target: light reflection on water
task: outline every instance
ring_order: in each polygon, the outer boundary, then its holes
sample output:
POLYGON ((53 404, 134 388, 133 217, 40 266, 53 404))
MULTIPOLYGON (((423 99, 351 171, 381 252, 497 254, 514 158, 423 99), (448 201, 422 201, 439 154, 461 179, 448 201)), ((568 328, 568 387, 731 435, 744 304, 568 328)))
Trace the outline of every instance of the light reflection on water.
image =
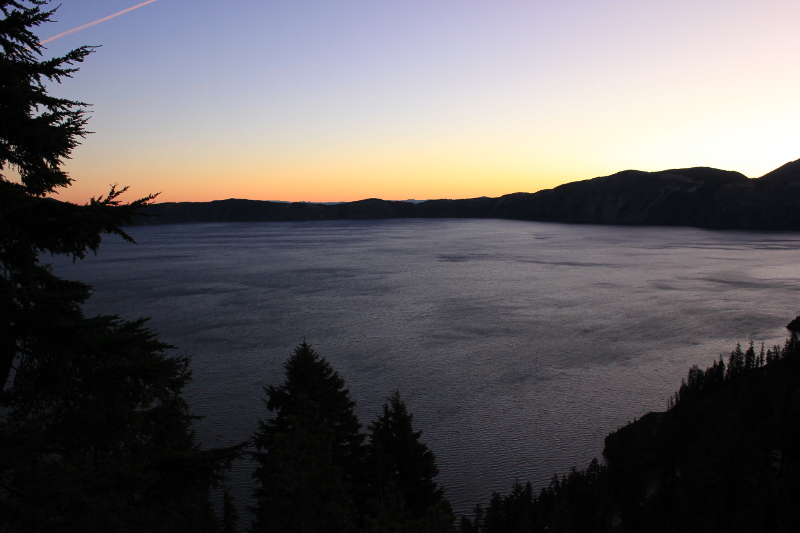
MULTIPOLYGON (((783 343, 785 324, 800 312, 800 234, 718 231, 683 228, 585 226, 492 220, 414 220, 207 224, 137 227, 130 230, 138 247, 108 238, 98 255, 75 265, 57 260, 58 274, 92 283, 97 291, 87 305, 88 313, 119 313, 128 318, 150 316, 162 339, 193 355, 194 382, 186 392, 194 412, 207 417, 198 423, 198 436, 208 446, 229 445, 248 438, 265 412, 261 400, 263 385, 282 382, 282 363, 304 337, 345 377, 364 426, 374 419, 383 401, 398 388, 437 458, 441 482, 459 514, 518 479, 540 486, 573 466, 581 468, 601 453, 606 434, 649 410, 661 410, 691 364, 705 366, 739 342, 783 343)), ((233 481, 240 503, 248 499, 250 464, 238 464, 233 481)))

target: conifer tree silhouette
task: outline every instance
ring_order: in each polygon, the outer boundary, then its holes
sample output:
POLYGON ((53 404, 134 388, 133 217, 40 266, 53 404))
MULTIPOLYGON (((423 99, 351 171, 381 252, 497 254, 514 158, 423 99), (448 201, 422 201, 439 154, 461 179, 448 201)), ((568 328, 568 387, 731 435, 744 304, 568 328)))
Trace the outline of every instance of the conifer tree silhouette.
POLYGON ((454 528, 454 516, 441 487, 433 480, 439 473, 433 452, 420 440, 422 432, 413 430, 413 415, 409 413, 397 390, 384 405, 378 419, 369 425, 369 442, 367 448, 367 461, 369 476, 368 486, 372 495, 370 524, 379 532, 391 524, 401 524, 409 531, 445 532, 454 528))
POLYGON ((48 254, 71 256, 75 261, 98 249, 104 232, 132 241, 123 229, 154 194, 124 205, 118 198, 125 190, 112 186, 108 194, 90 199, 86 206, 63 202, 48 196, 73 182, 61 166, 87 132, 86 104, 49 95, 47 83, 65 81, 94 49, 83 46, 57 58, 42 59, 43 49, 33 29, 51 20, 54 10, 44 10, 45 0, 0 1, 0 182, 0 531, 214 531, 217 524, 209 498, 210 487, 238 452, 238 447, 203 451, 194 440, 193 417, 180 393, 191 377, 188 358, 168 355, 171 346, 158 340, 142 318, 126 322, 117 316, 85 317, 82 306, 92 289, 84 283, 59 278, 40 258, 48 254))
POLYGON ((333 370, 329 362, 304 341, 284 364, 285 380, 283 384, 265 387, 267 409, 275 415, 265 421, 261 420, 253 439, 257 450, 255 457, 258 466, 254 475, 259 484, 255 492, 253 531, 277 532, 348 531, 355 527, 356 517, 354 487, 361 473, 363 436, 354 410, 355 404, 341 376, 333 370))

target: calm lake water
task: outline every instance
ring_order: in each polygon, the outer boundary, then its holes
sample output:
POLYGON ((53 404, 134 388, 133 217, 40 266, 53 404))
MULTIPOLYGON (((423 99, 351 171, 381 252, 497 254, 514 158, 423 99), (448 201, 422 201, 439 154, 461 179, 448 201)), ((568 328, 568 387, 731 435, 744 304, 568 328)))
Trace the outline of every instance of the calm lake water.
MULTIPOLYGON (((737 342, 782 343, 788 333, 783 326, 800 313, 800 235, 677 228, 585 226, 512 221, 508 220, 414 220, 204 224, 138 227, 129 230, 139 246, 108 238, 97 255, 75 265, 57 260, 57 273, 93 284, 96 292, 87 305, 88 313, 119 313, 128 318, 150 316, 162 339, 193 355, 194 381, 186 393, 195 413, 206 417, 197 424, 199 438, 208 446, 229 445, 248 438, 266 412, 261 400, 263 385, 283 382, 282 364, 304 337, 345 377, 364 426, 374 419, 386 398, 398 388, 437 459, 442 483, 457 512, 465 513, 496 490, 506 491, 516 479, 544 486, 553 474, 584 467, 601 453, 606 434, 651 410, 662 410, 691 365, 709 366, 721 352, 729 353, 737 342)), ((232 480, 239 502, 248 503, 251 464, 238 464, 232 480)))

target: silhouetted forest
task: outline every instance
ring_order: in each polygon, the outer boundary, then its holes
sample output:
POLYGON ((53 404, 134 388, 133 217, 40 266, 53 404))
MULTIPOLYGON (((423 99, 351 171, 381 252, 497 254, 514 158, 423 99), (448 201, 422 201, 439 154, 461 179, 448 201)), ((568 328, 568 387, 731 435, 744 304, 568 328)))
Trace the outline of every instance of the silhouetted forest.
POLYGON ((73 181, 61 165, 88 132, 85 104, 48 95, 47 88, 70 77, 93 49, 85 46, 48 60, 40 60, 43 48, 33 30, 53 17, 41 1, 0 1, 0 118, 0 233, 0 532, 219 531, 211 494, 242 447, 202 449, 191 427, 195 419, 181 393, 191 378, 188 358, 171 354, 171 346, 158 340, 144 319, 124 320, 117 316, 86 316, 82 306, 92 293, 88 284, 59 278, 41 258, 50 255, 65 255, 77 260, 99 249, 102 234, 115 234, 132 241, 122 228, 130 224, 135 213, 155 197, 151 195, 124 205, 118 198, 125 190, 112 186, 108 194, 92 198, 87 205, 77 205, 47 197, 73 181))
POLYGON ((461 518, 462 533, 539 532, 791 532, 800 528, 800 411, 800 344, 794 335, 782 346, 756 350, 752 343, 745 351, 738 345, 725 360, 722 356, 705 370, 693 366, 668 405, 667 412, 652 412, 607 436, 604 453, 607 466, 594 461, 587 468, 554 478, 550 484, 537 492, 529 485, 514 484, 508 494, 495 493, 487 504, 477 506, 472 518, 461 518))
MULTIPOLYGON (((149 329, 145 318, 126 320, 114 315, 86 316, 83 306, 92 293, 88 284, 59 278, 41 258, 61 254, 77 260, 98 250, 103 233, 133 241, 123 228, 155 198, 151 195, 127 204, 118 199, 125 189, 113 188, 82 206, 48 197, 72 182, 61 165, 87 133, 86 103, 51 97, 46 88, 71 76, 93 49, 84 46, 50 60, 41 60, 42 47, 33 29, 52 19, 42 0, 0 2, 0 156, 0 230, 0 532, 235 532, 241 517, 225 487, 225 474, 235 459, 252 458, 256 483, 251 532, 441 533, 456 531, 452 510, 435 478, 438 473, 433 452, 424 444, 401 397, 396 391, 364 431, 343 378, 304 341, 286 361, 284 383, 264 388, 267 416, 256 423, 252 441, 226 448, 204 449, 194 436, 192 414, 182 392, 191 379, 189 357, 178 356, 149 329), (213 503, 212 491, 222 490, 220 510, 213 503)), ((693 367, 663 413, 650 413, 606 438, 607 466, 596 462, 557 478, 540 491, 517 483, 507 495, 496 494, 470 518, 461 519, 461 532, 706 531, 797 531, 800 524, 800 344, 793 335, 783 347, 737 349, 705 370, 693 367)), ((749 187, 755 198, 776 200, 770 215, 748 219, 722 209, 730 224, 799 224, 793 197, 798 165, 796 161, 753 184, 740 175, 707 169, 684 169, 649 178, 630 173, 591 181, 590 188, 634 190, 651 182, 675 192, 719 198, 749 187)), ((509 218, 537 217, 546 210, 527 211, 531 198, 515 196, 492 200, 394 205, 397 209, 459 217, 505 204, 509 218)), ((650 223, 649 215, 632 219, 624 201, 600 210, 581 204, 582 192, 571 185, 548 192, 572 198, 550 214, 588 213, 583 222, 650 223)), ((385 208, 383 204, 369 201, 329 208, 367 219, 385 208)), ((217 211, 220 220, 248 219, 239 214, 217 211)), ((326 208, 303 203, 299 209, 323 214, 326 208)), ((651 215, 661 200, 651 198, 651 215)))
POLYGON ((495 198, 481 198, 454 200, 432 200, 416 203, 371 199, 335 204, 293 203, 232 199, 207 202, 186 202, 153 204, 142 211, 150 216, 137 219, 138 224, 205 222, 237 222, 409 218, 494 218, 537 221, 595 224, 684 226, 721 229, 800 230, 800 160, 789 163, 757 179, 750 179, 737 172, 701 167, 649 172, 627 170, 608 176, 570 183, 534 193, 514 193, 495 198))
POLYGON ((260 422, 253 439, 256 449, 252 454, 258 466, 254 474, 259 486, 255 492, 254 519, 251 532, 336 532, 357 531, 365 533, 394 532, 455 532, 454 515, 441 487, 433 480, 438 473, 433 453, 420 440, 421 432, 413 430, 411 416, 397 391, 388 399, 378 417, 363 434, 343 378, 304 341, 285 364, 285 380, 282 385, 265 387, 265 405, 273 416, 260 422))

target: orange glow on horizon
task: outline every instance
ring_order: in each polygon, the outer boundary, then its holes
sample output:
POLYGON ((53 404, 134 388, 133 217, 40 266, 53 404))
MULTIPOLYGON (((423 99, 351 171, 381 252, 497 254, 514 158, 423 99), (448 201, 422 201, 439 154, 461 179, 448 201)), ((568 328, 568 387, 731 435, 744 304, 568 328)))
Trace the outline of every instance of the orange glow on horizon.
POLYGON ((188 12, 180 3, 148 1, 151 7, 69 34, 87 20, 107 20, 102 3, 65 3, 58 16, 67 19, 48 53, 59 54, 95 35, 102 46, 62 88, 69 97, 92 103, 91 135, 75 150, 65 168, 76 181, 56 197, 78 203, 107 192, 109 184, 130 185, 129 200, 160 191, 159 201, 208 201, 233 197, 263 200, 333 202, 375 197, 389 200, 491 197, 517 192, 532 192, 630 169, 650 171, 697 166, 716 167, 758 177, 800 156, 799 70, 790 68, 800 41, 796 26, 800 3, 713 2, 666 4, 626 1, 609 3, 469 2, 469 9, 433 2, 389 3, 340 2, 335 9, 307 10, 294 3, 246 3, 247 18, 229 3, 212 3, 188 12), (246 56, 227 52, 236 49, 250 51, 246 56))

